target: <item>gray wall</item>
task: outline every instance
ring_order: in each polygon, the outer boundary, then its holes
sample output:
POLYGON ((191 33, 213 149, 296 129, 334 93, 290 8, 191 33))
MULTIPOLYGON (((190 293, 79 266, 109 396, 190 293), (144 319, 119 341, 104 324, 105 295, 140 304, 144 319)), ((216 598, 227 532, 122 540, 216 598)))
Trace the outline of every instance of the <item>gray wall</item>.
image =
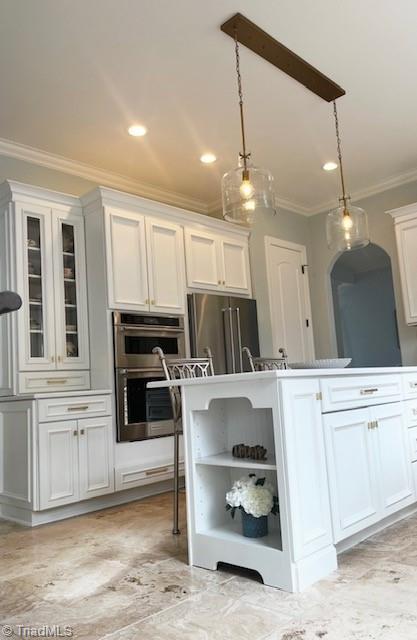
MULTIPOLYGON (((385 211, 403 206, 417 201, 417 182, 394 188, 381 193, 355 202, 368 212, 371 241, 385 249, 391 259, 402 356, 404 365, 417 365, 417 328, 407 326, 404 319, 404 315, 393 220, 385 211)), ((316 353, 316 357, 337 357, 337 351, 332 316, 332 306, 330 282, 330 272, 337 255, 327 248, 325 232, 326 212, 309 219, 311 258, 310 281, 312 308, 316 353)))

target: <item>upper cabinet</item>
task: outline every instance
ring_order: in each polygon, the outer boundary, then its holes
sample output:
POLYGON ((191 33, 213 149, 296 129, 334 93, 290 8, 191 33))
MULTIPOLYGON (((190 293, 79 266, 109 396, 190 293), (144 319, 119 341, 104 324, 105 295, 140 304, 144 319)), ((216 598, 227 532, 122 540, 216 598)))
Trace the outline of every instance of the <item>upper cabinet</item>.
POLYGON ((0 238, 0 252, 7 256, 7 276, 1 287, 16 290, 22 298, 22 308, 2 323, 3 335, 6 331, 9 353, 2 353, 2 366, 6 366, 9 373, 9 383, 7 388, 2 384, 0 391, 3 395, 56 388, 89 388, 88 371, 80 377, 74 370, 82 371, 89 369, 89 353, 84 228, 82 210, 78 199, 13 182, 6 182, 0 188, 0 215, 4 232, 0 238))
POLYGON ((185 306, 184 257, 182 230, 181 226, 162 220, 106 206, 105 214, 106 222, 107 271, 109 307, 118 310, 145 311, 178 314, 184 313, 185 306))
POLYGON ((417 269, 417 203, 387 212, 394 218, 399 263, 404 309, 405 317, 408 325, 417 325, 417 281, 416 277, 417 269))
POLYGON ((210 290, 244 296, 251 296, 251 291, 248 239, 248 235, 242 235, 235 233, 225 233, 213 232, 209 229, 203 231, 198 228, 185 227, 185 243, 187 282, 188 288, 210 290))

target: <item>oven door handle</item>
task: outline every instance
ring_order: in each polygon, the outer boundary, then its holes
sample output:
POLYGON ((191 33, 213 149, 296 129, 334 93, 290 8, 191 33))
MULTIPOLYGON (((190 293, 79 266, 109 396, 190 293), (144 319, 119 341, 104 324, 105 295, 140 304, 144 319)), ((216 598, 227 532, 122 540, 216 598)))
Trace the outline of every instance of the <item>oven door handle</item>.
POLYGON ((152 326, 146 327, 142 326, 139 328, 134 325, 115 325, 115 330, 123 333, 128 332, 134 332, 137 336, 143 335, 147 335, 150 333, 155 334, 156 337, 162 336, 165 334, 169 334, 184 335, 184 329, 177 327, 160 327, 152 326))

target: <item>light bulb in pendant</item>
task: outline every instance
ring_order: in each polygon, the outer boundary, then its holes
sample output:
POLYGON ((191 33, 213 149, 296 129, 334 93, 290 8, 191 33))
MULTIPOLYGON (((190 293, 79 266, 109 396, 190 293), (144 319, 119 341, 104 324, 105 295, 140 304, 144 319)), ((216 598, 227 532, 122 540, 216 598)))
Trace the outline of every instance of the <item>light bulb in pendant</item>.
POLYGON ((240 187, 240 194, 243 199, 248 200, 253 196, 254 192, 254 188, 252 184, 249 179, 243 179, 241 184, 240 187))
POLYGON ((349 213, 350 212, 344 212, 342 221, 342 225, 344 230, 347 231, 351 230, 353 226, 353 221, 349 213))

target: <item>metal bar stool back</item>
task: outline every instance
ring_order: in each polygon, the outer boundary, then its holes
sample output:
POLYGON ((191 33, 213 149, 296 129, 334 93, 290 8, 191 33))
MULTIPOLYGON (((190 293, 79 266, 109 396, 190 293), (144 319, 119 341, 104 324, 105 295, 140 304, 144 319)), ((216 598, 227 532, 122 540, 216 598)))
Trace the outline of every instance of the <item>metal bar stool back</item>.
MULTIPOLYGON (((208 346, 205 350, 207 357, 203 358, 167 358, 160 347, 155 347, 152 352, 158 355, 166 378, 166 380, 188 379, 202 377, 206 377, 214 375, 213 361, 211 350, 208 346)), ((181 411, 181 396, 180 387, 172 385, 169 389, 173 415, 174 429, 174 497, 173 520, 173 534, 180 534, 178 523, 179 517, 179 437, 182 432, 181 421, 182 416, 181 411)))
POLYGON ((250 349, 247 347, 243 347, 241 352, 244 352, 248 358, 252 373, 256 371, 279 370, 288 369, 288 358, 286 352, 284 348, 279 349, 281 356, 280 358, 270 358, 256 357, 252 356, 250 349))

